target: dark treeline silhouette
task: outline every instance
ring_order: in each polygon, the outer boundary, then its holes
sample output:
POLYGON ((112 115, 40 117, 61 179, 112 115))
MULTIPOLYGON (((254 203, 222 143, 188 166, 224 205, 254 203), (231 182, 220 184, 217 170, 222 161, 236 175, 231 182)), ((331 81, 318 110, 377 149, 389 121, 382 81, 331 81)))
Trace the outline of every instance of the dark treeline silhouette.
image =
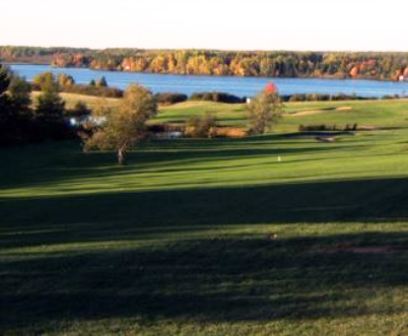
POLYGON ((88 67, 93 69, 157 73, 242 76, 289 77, 312 78, 318 77, 333 78, 361 78, 387 80, 396 80, 408 78, 408 53, 386 52, 303 52, 269 51, 226 51, 204 50, 151 50, 129 49, 110 49, 100 50, 65 48, 7 47, 0 47, 0 60, 8 62, 21 62, 50 64, 60 67, 88 67))
POLYGON ((64 119, 65 110, 65 103, 59 95, 59 91, 58 84, 54 76, 50 73, 44 74, 41 78, 41 93, 33 106, 31 98, 32 85, 13 73, 6 67, 0 65, 0 145, 20 144, 29 142, 33 142, 52 139, 53 140, 64 139, 71 136, 70 131, 64 119))

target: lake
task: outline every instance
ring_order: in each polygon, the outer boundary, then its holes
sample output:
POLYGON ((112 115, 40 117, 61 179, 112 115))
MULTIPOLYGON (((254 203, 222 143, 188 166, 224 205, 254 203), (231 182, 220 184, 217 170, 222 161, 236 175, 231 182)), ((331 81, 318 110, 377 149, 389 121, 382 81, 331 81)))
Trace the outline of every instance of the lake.
POLYGON ((221 77, 209 76, 171 75, 105 71, 77 68, 55 68, 50 66, 42 65, 10 64, 11 69, 31 81, 35 75, 43 72, 50 71, 56 74, 65 73, 71 75, 78 84, 87 84, 93 79, 97 79, 103 76, 107 79, 109 85, 123 89, 132 83, 138 83, 147 87, 155 93, 160 92, 177 92, 189 95, 195 92, 206 91, 220 91, 230 93, 241 97, 254 95, 263 89, 268 82, 273 81, 278 87, 281 94, 288 95, 299 93, 344 94, 353 94, 366 97, 379 97, 396 94, 404 96, 408 93, 408 82, 393 82, 362 80, 310 79, 288 78, 221 77))

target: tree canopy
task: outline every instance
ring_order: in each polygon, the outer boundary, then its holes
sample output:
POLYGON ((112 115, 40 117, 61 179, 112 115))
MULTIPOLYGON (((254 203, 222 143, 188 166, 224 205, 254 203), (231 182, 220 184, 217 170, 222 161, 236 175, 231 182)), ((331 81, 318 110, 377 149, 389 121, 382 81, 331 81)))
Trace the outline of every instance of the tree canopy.
POLYGON ((277 87, 272 83, 265 87, 265 89, 254 98, 250 102, 247 107, 248 111, 249 129, 252 134, 262 134, 271 129, 272 125, 276 123, 281 117, 283 110, 283 105, 279 96, 277 87))
POLYGON ((142 140, 146 134, 146 122, 157 113, 157 105, 152 93, 145 88, 135 84, 127 88, 119 106, 115 111, 105 110, 102 116, 100 111, 97 112, 96 118, 105 118, 105 122, 90 138, 85 141, 85 150, 99 149, 104 150, 114 149, 117 153, 118 163, 123 165, 125 162, 126 154, 129 148, 142 140))

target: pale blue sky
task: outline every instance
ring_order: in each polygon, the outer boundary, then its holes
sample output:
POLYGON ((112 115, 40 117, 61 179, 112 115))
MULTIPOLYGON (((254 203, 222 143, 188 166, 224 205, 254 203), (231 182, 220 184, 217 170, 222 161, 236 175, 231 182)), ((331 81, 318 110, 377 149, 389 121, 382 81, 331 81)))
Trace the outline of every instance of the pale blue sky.
POLYGON ((208 0, 204 1, 188 0, 78 0, 63 1, 49 0, 12 0, 1 4, 2 20, 0 20, 0 45, 72 46, 98 48, 115 47, 164 48, 188 48, 285 50, 393 50, 408 51, 407 39, 408 27, 407 19, 408 0, 284 0, 280 1, 266 0, 208 0))

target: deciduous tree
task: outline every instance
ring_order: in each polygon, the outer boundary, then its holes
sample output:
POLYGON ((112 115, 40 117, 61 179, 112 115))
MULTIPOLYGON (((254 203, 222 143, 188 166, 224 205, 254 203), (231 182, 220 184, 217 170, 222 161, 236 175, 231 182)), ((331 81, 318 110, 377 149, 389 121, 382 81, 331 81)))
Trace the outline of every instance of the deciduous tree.
POLYGON ((247 107, 248 109, 249 126, 251 134, 263 134, 273 126, 281 117, 283 110, 283 105, 279 96, 276 86, 273 84, 269 84, 263 91, 254 98, 250 102, 247 107))
POLYGON ((157 113, 157 105, 152 93, 142 86, 136 85, 131 85, 126 90, 119 107, 113 111, 109 111, 105 114, 106 122, 90 138, 86 140, 84 148, 86 150, 98 149, 103 150, 116 150, 118 163, 122 165, 126 162, 126 154, 130 147, 141 141, 146 136, 146 122, 157 113))

